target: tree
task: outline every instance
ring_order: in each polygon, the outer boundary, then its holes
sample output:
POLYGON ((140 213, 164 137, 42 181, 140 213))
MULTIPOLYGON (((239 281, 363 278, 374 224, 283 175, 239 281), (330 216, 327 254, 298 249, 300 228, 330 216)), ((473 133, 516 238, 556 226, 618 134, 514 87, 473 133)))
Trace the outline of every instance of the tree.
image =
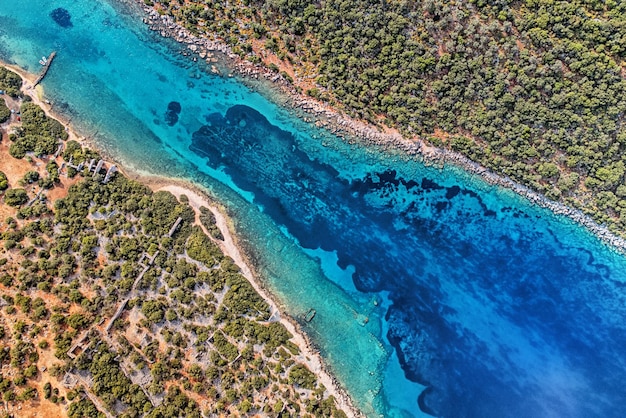
POLYGON ((4 198, 5 203, 11 206, 16 207, 22 205, 28 201, 28 196, 25 190, 21 188, 11 189, 6 191, 4 198))
POLYGON ((86 318, 83 314, 79 313, 72 313, 67 319, 67 324, 71 326, 73 328, 78 330, 86 328, 90 323, 89 319, 86 318))
POLYGON ((0 100, 0 123, 3 123, 10 119, 11 115, 11 111, 10 110, 7 106, 5 100, 0 100))
POLYGON ((23 179, 25 183, 31 184, 38 181, 39 179, 39 173, 36 171, 29 171, 24 175, 23 179))
POLYGON ((9 185, 7 176, 1 170, 0 173, 0 191, 3 191, 7 189, 9 185))
POLYGON ((155 323, 161 322, 164 318, 166 306, 162 301, 158 300, 150 300, 143 302, 141 310, 144 315, 150 322, 155 323))
POLYGON ((22 80, 20 76, 4 67, 0 67, 0 90, 4 90, 9 96, 13 97, 17 97, 20 89, 22 85, 22 80))
POLYGON ((289 372, 289 382, 291 383, 307 389, 314 389, 317 383, 317 380, 314 374, 308 370, 305 366, 301 364, 297 364, 292 367, 289 372))

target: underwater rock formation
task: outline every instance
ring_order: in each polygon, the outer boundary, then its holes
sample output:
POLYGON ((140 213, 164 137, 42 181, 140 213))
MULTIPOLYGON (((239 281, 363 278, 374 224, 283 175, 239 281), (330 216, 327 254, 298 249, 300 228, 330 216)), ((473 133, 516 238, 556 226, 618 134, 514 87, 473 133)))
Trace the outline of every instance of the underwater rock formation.
POLYGON ((66 9, 62 8, 56 8, 50 13, 50 17, 60 26, 64 28, 69 28, 73 26, 70 13, 66 9))
POLYGON ((166 110, 165 114, 164 119, 168 126, 174 126, 178 121, 180 111, 181 112, 182 108, 179 102, 173 101, 168 104, 167 112, 166 110))

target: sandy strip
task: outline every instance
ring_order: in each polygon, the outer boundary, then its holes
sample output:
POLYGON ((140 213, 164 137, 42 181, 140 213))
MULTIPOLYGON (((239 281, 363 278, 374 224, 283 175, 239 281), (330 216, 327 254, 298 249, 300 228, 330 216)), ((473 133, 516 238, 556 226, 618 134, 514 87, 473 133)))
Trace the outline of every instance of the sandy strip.
MULTIPOLYGON (((82 144, 86 144, 86 139, 83 137, 78 135, 71 125, 69 120, 68 120, 61 115, 54 111, 51 103, 44 99, 44 91, 42 86, 40 85, 33 87, 33 84, 37 77, 38 76, 25 71, 19 67, 5 63, 0 60, 0 65, 5 67, 19 75, 23 79, 23 84, 21 90, 24 94, 29 96, 33 102, 43 109, 47 115, 57 120, 63 124, 68 135, 68 140, 74 140, 82 144)), ((97 148, 91 144, 89 146, 97 148)))
MULTIPOLYGON (((224 242, 215 241, 226 255, 231 257, 254 288, 270 305, 275 318, 280 311, 274 297, 263 285, 245 255, 237 244, 235 236, 232 232, 232 223, 219 207, 213 203, 206 195, 195 186, 176 180, 156 177, 144 177, 137 180, 148 185, 155 191, 167 191, 178 197, 186 194, 190 205, 196 211, 196 224, 202 226, 199 221, 200 207, 204 206, 211 210, 216 219, 216 224, 224 237, 224 242)), ((300 349, 301 353, 296 360, 304 364, 318 377, 318 381, 325 386, 327 392, 335 398, 340 409, 344 410, 348 417, 360 417, 364 416, 354 406, 349 396, 336 380, 328 371, 319 353, 311 345, 306 334, 301 329, 295 320, 284 313, 279 313, 279 320, 293 336, 292 340, 300 349)))
MULTIPOLYGON (((233 228, 232 223, 221 208, 202 191, 196 186, 181 180, 162 177, 148 176, 141 174, 125 171, 118 163, 118 167, 125 176, 134 179, 148 186, 155 191, 163 190, 169 192, 178 197, 183 194, 187 196, 190 204, 196 212, 196 223, 202 227, 199 221, 200 207, 205 206, 214 213, 217 225, 224 237, 224 242, 217 242, 224 253, 232 258, 243 274, 255 289, 269 304, 273 313, 293 336, 291 341, 299 347, 301 353, 297 360, 306 365, 317 377, 319 382, 324 385, 329 395, 334 396, 340 409, 344 411, 348 417, 355 418, 364 416, 354 405, 346 391, 341 387, 339 383, 329 372, 319 353, 313 348, 307 336, 294 319, 279 311, 278 304, 268 290, 266 290, 243 252, 238 246, 235 235, 231 232, 233 228)), ((74 140, 97 150, 96 146, 87 142, 85 138, 78 135, 73 129, 70 123, 54 111, 51 104, 43 99, 43 88, 31 86, 37 77, 17 67, 0 62, 4 66, 21 76, 24 81, 22 91, 26 94, 50 116, 58 120, 65 126, 69 136, 68 140, 74 140)))

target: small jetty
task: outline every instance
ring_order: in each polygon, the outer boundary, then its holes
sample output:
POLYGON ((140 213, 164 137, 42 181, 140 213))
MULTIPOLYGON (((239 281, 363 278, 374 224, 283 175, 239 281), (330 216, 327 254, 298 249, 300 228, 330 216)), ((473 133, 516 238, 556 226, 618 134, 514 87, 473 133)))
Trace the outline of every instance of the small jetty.
POLYGON ((312 308, 305 314, 304 319, 307 323, 312 321, 316 314, 316 310, 312 308))
POLYGON ((43 79, 46 75, 52 63, 52 62, 56 55, 56 51, 53 51, 46 60, 44 56, 40 62, 44 67, 42 72, 39 76, 35 81, 33 85, 33 87, 37 86, 43 79))

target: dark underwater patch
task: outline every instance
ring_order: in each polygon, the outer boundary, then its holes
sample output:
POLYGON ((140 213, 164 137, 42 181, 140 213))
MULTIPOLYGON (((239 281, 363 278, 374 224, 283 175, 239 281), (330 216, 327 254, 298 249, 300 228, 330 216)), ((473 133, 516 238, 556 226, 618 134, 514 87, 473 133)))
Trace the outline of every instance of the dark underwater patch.
MULTIPOLYGON (((225 171, 239 188, 254 193, 254 201, 279 225, 284 226, 303 248, 336 251, 339 267, 354 266, 353 282, 360 292, 388 291, 392 304, 387 313, 388 339, 395 348, 407 378, 428 386, 414 405, 427 413, 444 417, 518 417, 537 410, 536 417, 549 415, 546 401, 562 408, 561 400, 533 381, 543 375, 540 369, 524 370, 519 351, 527 349, 532 357, 552 359, 552 352, 588 381, 593 391, 570 389, 571 399, 590 398, 579 406, 580 416, 592 416, 596 403, 591 398, 606 396, 620 406, 626 399, 620 388, 626 366, 618 352, 626 339, 626 329, 618 322, 600 329, 595 325, 605 320, 600 299, 597 307, 587 302, 599 295, 611 297, 602 278, 610 273, 581 249, 559 247, 559 238, 536 226, 534 218, 515 208, 497 206, 474 191, 458 186, 444 186, 429 178, 404 178, 397 170, 376 168, 362 178, 348 181, 331 166, 302 151, 295 135, 271 124, 262 114, 246 105, 232 106, 224 115, 217 113, 206 116, 206 124, 193 134, 190 150, 207 158, 207 165, 225 171), (518 347, 518 341, 507 334, 508 329, 519 332, 526 347, 518 347)), ((604 416, 616 416, 607 405, 600 408, 604 416)))
POLYGON ((68 10, 63 8, 56 8, 50 13, 50 17, 60 26, 64 28, 68 28, 73 27, 71 20, 71 16, 68 10))
POLYGON ((178 122, 180 111, 181 113, 182 108, 179 102, 173 101, 168 104, 167 109, 165 113, 164 118, 165 123, 169 126, 174 126, 178 122))
POLYGON ((173 101, 168 104, 168 111, 171 111, 177 113, 175 114, 179 114, 181 112, 182 108, 179 102, 173 101))

